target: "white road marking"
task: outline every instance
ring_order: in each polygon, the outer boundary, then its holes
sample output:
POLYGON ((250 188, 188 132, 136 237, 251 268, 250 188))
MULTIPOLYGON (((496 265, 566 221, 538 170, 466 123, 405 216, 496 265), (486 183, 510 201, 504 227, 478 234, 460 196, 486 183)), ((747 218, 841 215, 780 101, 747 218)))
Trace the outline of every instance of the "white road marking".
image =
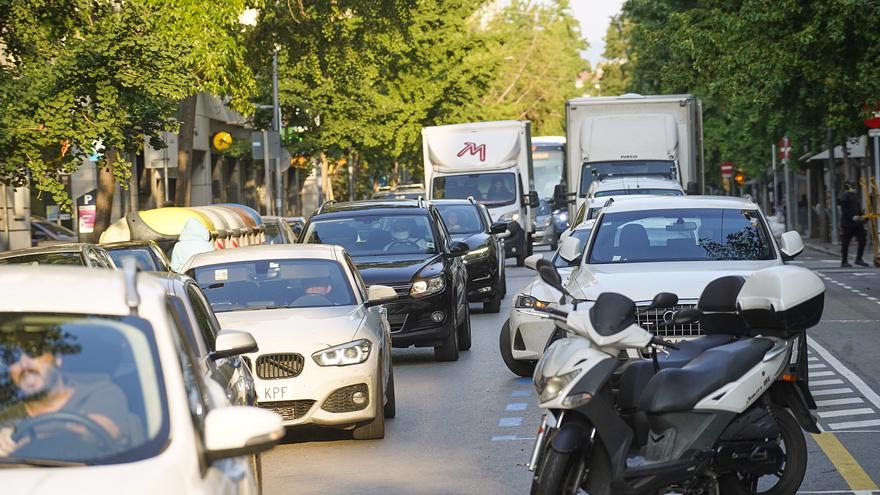
POLYGON ((823 418, 829 418, 849 416, 863 415, 870 414, 874 414, 874 410, 870 408, 859 408, 855 409, 838 410, 826 411, 822 411, 818 412, 818 415, 823 418))
POLYGON ((861 398, 855 397, 850 398, 834 399, 816 401, 817 407, 825 407, 841 405, 862 403, 864 402, 861 398))
POLYGON ((857 428, 875 426, 880 426, 880 420, 867 420, 863 421, 858 421, 838 423, 833 423, 828 426, 832 429, 835 430, 847 428, 857 428))
POLYGON ((853 392, 851 388, 836 388, 832 389, 828 389, 813 391, 811 389, 811 393, 814 397, 821 396, 834 395, 847 393, 851 393, 853 392))
POLYGON ((873 390, 858 376, 846 367, 836 358, 820 345, 813 339, 808 337, 808 344, 833 368, 845 378, 854 386, 858 389, 862 396, 870 402, 880 410, 880 396, 873 390))
POLYGON ((821 371, 817 372, 814 373, 810 371, 809 375, 811 377, 818 377, 835 376, 835 373, 832 371, 821 371))
POLYGON ((494 442, 499 441, 534 441, 536 437, 532 436, 532 437, 525 436, 509 435, 500 435, 498 436, 493 436, 491 440, 494 442))
POLYGON ((522 425, 523 417, 504 417, 499 420, 498 427, 518 427, 522 425))
POLYGON ((816 364, 809 364, 808 367, 810 370, 815 369, 819 369, 828 367, 824 364, 820 363, 816 364))
POLYGON ((527 403, 510 403, 505 407, 505 411, 509 412, 514 411, 522 411, 526 410, 527 406, 527 403))
POLYGON ((828 380, 821 380, 813 382, 812 380, 809 384, 811 388, 815 386, 834 385, 838 385, 843 384, 843 381, 839 379, 832 379, 828 380))

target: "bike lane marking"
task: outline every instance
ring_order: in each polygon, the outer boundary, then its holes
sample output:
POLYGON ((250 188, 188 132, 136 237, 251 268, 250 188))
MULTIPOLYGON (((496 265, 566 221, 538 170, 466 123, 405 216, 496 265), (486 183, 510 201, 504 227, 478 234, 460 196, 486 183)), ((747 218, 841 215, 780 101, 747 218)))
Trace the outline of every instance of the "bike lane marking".
POLYGON ((830 432, 826 432, 819 434, 812 434, 813 438, 852 490, 856 492, 873 491, 880 489, 868 475, 862 467, 842 444, 835 434, 830 432))

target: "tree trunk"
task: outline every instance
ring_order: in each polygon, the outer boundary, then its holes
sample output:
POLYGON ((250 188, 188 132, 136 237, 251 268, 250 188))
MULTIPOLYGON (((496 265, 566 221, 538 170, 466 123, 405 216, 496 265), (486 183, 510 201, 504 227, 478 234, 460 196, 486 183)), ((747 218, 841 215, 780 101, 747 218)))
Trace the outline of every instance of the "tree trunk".
POLYGON ((109 227, 111 218, 116 181, 113 170, 117 160, 117 150, 112 148, 105 149, 105 161, 97 163, 97 182, 96 215, 93 233, 92 232, 90 242, 98 243, 102 233, 109 227))
POLYGON ((190 166, 192 161, 194 136, 194 128, 198 95, 192 95, 181 101, 180 106, 180 127, 178 137, 178 159, 177 168, 178 176, 176 185, 175 206, 191 206, 191 182, 192 170, 190 166))

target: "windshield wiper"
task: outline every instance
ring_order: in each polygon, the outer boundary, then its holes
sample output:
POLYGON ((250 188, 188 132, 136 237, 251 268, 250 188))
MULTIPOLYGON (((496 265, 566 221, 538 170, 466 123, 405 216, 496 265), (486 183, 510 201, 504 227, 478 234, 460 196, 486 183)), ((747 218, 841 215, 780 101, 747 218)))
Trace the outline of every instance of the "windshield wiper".
POLYGON ((90 464, 80 461, 74 461, 50 459, 23 457, 16 457, 0 457, 0 470, 4 467, 17 467, 22 466, 45 467, 67 467, 86 466, 90 464))

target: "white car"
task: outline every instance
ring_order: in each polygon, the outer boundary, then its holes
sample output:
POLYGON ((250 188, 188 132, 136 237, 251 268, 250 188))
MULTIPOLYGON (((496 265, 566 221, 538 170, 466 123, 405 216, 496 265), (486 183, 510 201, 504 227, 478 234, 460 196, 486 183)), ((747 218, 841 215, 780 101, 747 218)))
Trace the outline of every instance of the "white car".
MULTIPOLYGON (((518 292, 507 321, 502 326, 499 341, 501 356, 509 370, 522 377, 530 377, 538 360, 542 355, 548 339, 554 330, 553 321, 533 314, 533 310, 551 302, 558 302, 562 294, 536 276, 531 282, 518 292)), ((563 284, 567 284, 572 274, 580 265, 580 253, 562 255, 562 246, 554 254, 552 260, 563 280, 563 284)), ((578 239, 580 246, 585 246, 593 225, 593 221, 587 221, 566 232, 565 238, 572 237, 578 239)), ((535 270, 535 264, 543 255, 535 254, 526 259, 526 266, 535 270)), ((567 245, 563 238, 563 246, 571 247, 571 241, 567 245)))
MULTIPOLYGON (((126 272, 69 267, 0 267, 0 407, 0 462, 4 493, 27 495, 67 493, 126 494, 252 494, 258 491, 252 464, 257 454, 271 447, 285 433, 279 415, 254 407, 229 405, 220 386, 204 377, 186 336, 169 313, 165 287, 149 274, 136 274, 133 263, 126 272)), ((255 341, 244 332, 224 331, 216 336, 214 355, 221 358, 254 349, 255 341)))
POLYGON ((679 296, 678 306, 661 308, 638 315, 640 324, 666 339, 674 341, 692 338, 703 334, 699 324, 659 327, 673 320, 677 311, 694 306, 702 291, 709 282, 726 275, 748 275, 763 268, 781 265, 802 252, 803 243, 798 233, 793 231, 782 235, 778 243, 771 233, 764 215, 756 204, 746 199, 722 196, 632 196, 604 206, 600 212, 582 257, 580 268, 571 279, 567 287, 576 297, 594 300, 601 292, 619 292, 645 307, 658 292, 672 292, 679 296))
POLYGON ((257 405, 281 413, 286 426, 311 424, 352 429, 355 439, 384 438, 384 420, 395 416, 395 401, 390 330, 385 311, 380 305, 396 298, 394 288, 378 285, 366 287, 349 256, 341 246, 310 244, 281 244, 249 247, 198 254, 188 261, 183 270, 198 281, 223 328, 237 328, 251 332, 259 346, 259 352, 248 354, 257 392, 257 405))
POLYGON ((656 196, 683 196, 685 193, 680 184, 675 180, 657 177, 625 177, 623 178, 606 178, 592 182, 585 202, 581 204, 571 225, 575 226, 586 220, 593 220, 597 217, 600 210, 612 199, 618 199, 633 196, 649 195, 656 196))

